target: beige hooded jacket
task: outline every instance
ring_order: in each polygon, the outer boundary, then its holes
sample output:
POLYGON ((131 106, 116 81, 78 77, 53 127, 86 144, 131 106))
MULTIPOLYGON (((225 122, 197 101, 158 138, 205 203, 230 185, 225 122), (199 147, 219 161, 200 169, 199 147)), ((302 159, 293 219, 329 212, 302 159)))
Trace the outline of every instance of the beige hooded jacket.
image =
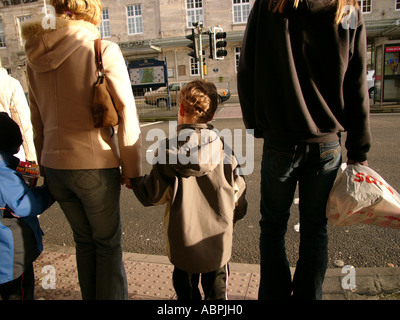
MULTIPOLYGON (((36 154, 33 139, 33 135, 32 126, 30 118, 30 112, 26 97, 22 87, 18 80, 8 75, 7 71, 0 66, 0 111, 7 112, 12 119, 19 125, 23 139, 23 145, 22 143, 23 151, 21 155, 26 157, 22 160, 32 161, 36 161, 36 154)), ((16 156, 20 158, 20 155, 16 156)))
POLYGON ((164 220, 164 229, 166 237, 168 255, 171 262, 180 269, 192 273, 203 273, 215 271, 226 264, 231 259, 234 223, 244 217, 247 211, 246 188, 246 183, 237 160, 229 146, 225 143, 210 124, 186 124, 177 126, 177 136, 162 141, 156 152, 157 160, 149 174, 132 180, 133 190, 140 202, 146 206, 166 204, 164 220))
POLYGON ((55 29, 43 29, 41 21, 30 20, 22 26, 23 37, 26 41, 25 49, 28 62, 27 71, 29 86, 29 96, 35 144, 39 163, 43 166, 55 169, 101 169, 122 166, 122 175, 131 178, 141 174, 140 138, 140 127, 128 72, 121 52, 117 44, 107 41, 102 41, 103 61, 110 92, 116 105, 120 118, 117 137, 113 135, 111 128, 95 129, 90 108, 92 102, 94 86, 97 78, 94 45, 94 40, 100 37, 98 29, 92 24, 81 20, 77 21, 57 18, 55 29))

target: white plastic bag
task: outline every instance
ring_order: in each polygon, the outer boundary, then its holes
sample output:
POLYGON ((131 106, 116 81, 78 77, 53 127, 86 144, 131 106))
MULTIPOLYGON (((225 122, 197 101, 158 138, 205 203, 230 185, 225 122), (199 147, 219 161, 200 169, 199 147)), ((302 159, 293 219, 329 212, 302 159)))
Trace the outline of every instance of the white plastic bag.
POLYGON ((390 186, 380 175, 370 168, 357 164, 347 166, 344 170, 342 174, 338 176, 331 191, 327 206, 327 218, 330 224, 337 226, 351 225, 358 223, 376 225, 382 227, 400 229, 400 194, 390 186))

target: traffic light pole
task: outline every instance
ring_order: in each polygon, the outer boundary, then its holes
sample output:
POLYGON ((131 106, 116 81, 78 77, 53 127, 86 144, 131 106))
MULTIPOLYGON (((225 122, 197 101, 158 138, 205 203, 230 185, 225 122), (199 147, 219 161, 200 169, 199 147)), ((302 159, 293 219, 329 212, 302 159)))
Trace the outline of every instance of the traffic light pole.
POLYGON ((200 22, 197 27, 198 31, 199 48, 199 54, 198 52, 200 64, 200 69, 201 79, 204 79, 203 56, 203 51, 202 46, 203 48, 202 39, 202 34, 203 26, 200 22))
MULTIPOLYGON (((206 72, 205 56, 205 52, 203 55, 203 43, 202 39, 203 31, 203 26, 202 22, 194 22, 193 25, 192 33, 186 36, 186 38, 192 41, 192 42, 186 46, 193 50, 188 55, 192 57, 197 65, 200 69, 201 80, 202 78, 203 80, 206 72)), ((226 34, 221 27, 212 27, 214 28, 207 31, 203 33, 209 36, 210 44, 210 54, 209 58, 213 60, 223 60, 227 54, 227 50, 225 49, 227 45, 226 38, 226 34)))

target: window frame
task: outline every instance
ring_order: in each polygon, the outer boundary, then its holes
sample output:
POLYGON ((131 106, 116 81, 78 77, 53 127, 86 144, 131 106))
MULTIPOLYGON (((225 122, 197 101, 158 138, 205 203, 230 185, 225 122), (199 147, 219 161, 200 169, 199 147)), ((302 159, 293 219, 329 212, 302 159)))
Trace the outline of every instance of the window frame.
POLYGON ((142 4, 132 4, 126 6, 127 23, 128 33, 129 36, 133 35, 144 34, 143 17, 142 4), (132 33, 130 26, 133 25, 135 30, 132 33), (140 12, 137 16, 136 12, 139 7, 140 12), (131 11, 135 14, 133 15, 129 15, 131 11), (136 19, 140 19, 140 24, 138 24, 138 20, 136 19), (131 7, 134 10, 130 10, 131 7), (131 21, 133 21, 132 25, 131 21), (140 28, 137 27, 140 26, 140 28))
POLYGON ((100 32, 101 36, 102 39, 111 37, 111 30, 110 17, 109 8, 103 8, 101 15, 101 23, 98 28, 100 32), (107 19, 105 19, 105 12, 107 16, 107 19))
POLYGON ((235 72, 238 73, 239 61, 240 59, 241 47, 234 47, 235 61, 235 72))
POLYGON ((250 0, 232 0, 232 7, 233 23, 236 24, 243 24, 247 23, 250 13, 251 9, 251 5, 250 0), (235 18, 237 17, 236 12, 240 12, 240 21, 236 21, 235 18), (246 17, 244 17, 244 13, 245 14, 247 13, 246 17), (246 8, 246 12, 244 7, 249 7, 247 8, 246 8), (234 2, 237 1, 237 3, 234 2))
POLYGON ((373 3, 373 1, 371 0, 358 0, 358 3, 360 7, 361 12, 364 14, 368 14, 372 13, 373 3), (367 10, 368 8, 369 6, 369 11, 365 11, 364 8, 367 10))
POLYGON ((193 23, 200 22, 204 23, 204 1, 202 0, 185 0, 186 7, 187 27, 188 28, 194 28, 193 23), (193 8, 189 8, 189 3, 193 3, 193 8), (196 3, 198 3, 202 6, 196 7, 196 3), (194 14, 189 14, 190 12, 194 12, 194 14), (201 12, 201 13, 197 15, 197 12, 201 12), (197 20, 196 18, 198 15, 199 19, 197 20), (192 17, 194 18, 192 20, 191 16, 192 17))
POLYGON ((6 37, 5 33, 4 26, 4 21, 3 16, 0 16, 0 49, 8 48, 7 47, 6 37), (3 44, 5 45, 2 45, 3 44))
POLYGON ((195 58, 191 57, 189 57, 189 62, 190 76, 200 76, 200 61, 195 62, 195 58), (193 67, 194 66, 196 67, 193 67))

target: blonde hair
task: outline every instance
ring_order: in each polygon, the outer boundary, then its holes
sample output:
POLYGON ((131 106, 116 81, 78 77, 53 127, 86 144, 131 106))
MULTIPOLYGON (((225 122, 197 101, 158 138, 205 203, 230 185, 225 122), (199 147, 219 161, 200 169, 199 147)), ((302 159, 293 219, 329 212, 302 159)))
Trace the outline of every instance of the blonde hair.
MULTIPOLYGON (((347 14, 347 13, 344 9, 348 4, 357 8, 359 7, 358 2, 357 0, 332 0, 331 3, 332 5, 337 3, 336 19, 336 23, 341 23, 343 19, 347 14)), ((289 0, 270 0, 269 6, 270 7, 268 8, 274 12, 280 11, 278 12, 283 13, 284 10, 288 1, 289 0)), ((294 2, 294 8, 297 8, 301 0, 293 0, 294 2)))
POLYGON ((50 4, 55 8, 57 15, 61 17, 66 19, 77 20, 83 20, 91 23, 95 25, 99 25, 101 21, 102 8, 102 4, 100 0, 50 0, 50 4))
POLYGON ((184 111, 193 116, 195 122, 199 122, 203 123, 207 122, 211 120, 217 108, 218 104, 218 93, 216 88, 213 83, 202 80, 195 80, 188 83, 180 92, 180 97, 179 95, 180 103, 184 106, 184 111))

